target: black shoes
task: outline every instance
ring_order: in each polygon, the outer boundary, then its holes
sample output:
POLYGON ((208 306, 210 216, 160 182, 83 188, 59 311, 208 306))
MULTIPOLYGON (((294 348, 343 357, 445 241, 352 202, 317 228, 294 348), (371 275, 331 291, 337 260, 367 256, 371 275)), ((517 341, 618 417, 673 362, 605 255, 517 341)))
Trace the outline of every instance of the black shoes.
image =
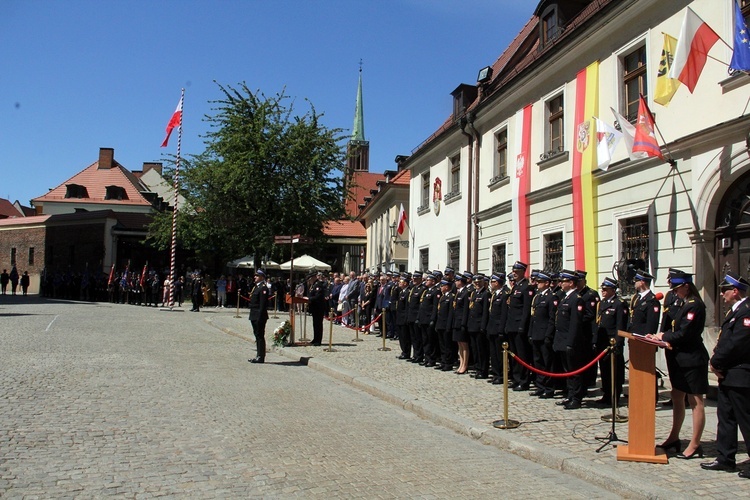
POLYGON ((488 374, 480 372, 477 372, 474 378, 479 380, 480 379, 487 379, 489 378, 488 374))
POLYGON ((701 445, 699 445, 694 452, 689 455, 684 454, 682 453, 678 453, 675 458, 683 459, 687 460, 697 458, 703 458, 704 454, 704 453, 703 449, 701 445))
MULTIPOLYGON (((699 464, 703 470, 720 471, 732 472, 736 470, 736 466, 733 464, 728 464, 722 463, 717 460, 713 461, 699 464)), ((739 477, 747 477, 748 472, 744 471, 739 474, 745 474, 739 477)))
POLYGON ((554 392, 546 392, 540 395, 539 396, 540 399, 552 399, 554 396, 554 392))
POLYGON ((441 371, 445 372, 452 371, 453 371, 453 367, 450 365, 445 365, 441 367, 441 371))
POLYGON ((545 392, 541 389, 537 389, 529 394, 530 396, 541 397, 544 393, 545 392))
POLYGON ((750 479, 750 471, 746 470, 745 470, 738 472, 738 477, 748 479, 750 479))
POLYGON ((571 401, 571 399, 565 398, 555 403, 558 406, 564 406, 570 403, 571 401))
POLYGON ((522 391, 528 391, 529 389, 529 385, 522 384, 518 384, 513 387, 513 391, 519 392, 522 391))
POLYGON ((260 364, 264 363, 264 358, 258 357, 255 358, 247 360, 251 363, 256 363, 260 364))
POLYGON ((571 401, 562 407, 566 410, 571 410, 578 409, 582 407, 582 403, 579 401, 575 400, 571 400, 571 401))
POLYGON ((397 359, 402 360, 409 360, 410 358, 409 356, 402 353, 397 359))
POLYGON ((680 453, 681 451, 681 440, 677 439, 670 442, 666 442, 660 445, 659 447, 663 449, 667 453, 670 449, 674 449, 675 453, 680 453))

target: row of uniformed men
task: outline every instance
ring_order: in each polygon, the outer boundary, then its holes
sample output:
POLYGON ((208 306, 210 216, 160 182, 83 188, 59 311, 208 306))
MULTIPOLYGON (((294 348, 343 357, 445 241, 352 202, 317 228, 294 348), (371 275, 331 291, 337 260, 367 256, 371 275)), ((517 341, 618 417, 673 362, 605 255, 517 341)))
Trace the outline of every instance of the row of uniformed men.
MULTIPOLYGON (((655 333, 659 323, 660 304, 649 288, 652 277, 641 270, 636 273, 636 288, 639 292, 633 302, 632 315, 628 314, 627 304, 617 296, 617 282, 607 277, 601 285, 602 296, 587 286, 585 272, 564 270, 557 274, 535 270, 526 278, 527 264, 516 261, 507 275, 498 272, 490 277, 465 272, 459 275, 452 270, 395 274, 391 282, 384 276, 378 294, 389 297, 386 313, 388 336, 399 340, 402 353, 398 358, 445 371, 466 374, 471 366, 475 371, 473 377, 497 384, 502 383, 501 345, 507 340, 511 351, 536 368, 548 372, 572 371, 585 364, 610 344, 610 338, 617 339, 616 362, 616 397, 621 396, 625 373, 621 339, 616 331, 626 329, 638 333, 655 333)), ((556 384, 548 375, 535 377, 519 363, 513 363, 508 385, 518 391, 533 389, 533 394, 542 398, 552 398, 556 384)), ((568 409, 579 408, 587 387, 595 384, 596 368, 586 375, 567 378, 566 397, 559 403, 568 409)), ((601 362, 603 397, 601 403, 608 403, 611 397, 610 363, 601 362)))

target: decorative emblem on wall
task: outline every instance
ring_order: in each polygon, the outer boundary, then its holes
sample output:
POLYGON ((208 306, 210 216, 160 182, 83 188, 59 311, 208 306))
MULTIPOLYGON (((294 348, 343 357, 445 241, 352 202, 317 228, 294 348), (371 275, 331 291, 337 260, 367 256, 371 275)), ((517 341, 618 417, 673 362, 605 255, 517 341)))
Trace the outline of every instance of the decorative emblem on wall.
POLYGON ((440 178, 436 178, 433 185, 433 202, 434 212, 437 217, 440 212, 441 203, 442 197, 442 182, 440 178))

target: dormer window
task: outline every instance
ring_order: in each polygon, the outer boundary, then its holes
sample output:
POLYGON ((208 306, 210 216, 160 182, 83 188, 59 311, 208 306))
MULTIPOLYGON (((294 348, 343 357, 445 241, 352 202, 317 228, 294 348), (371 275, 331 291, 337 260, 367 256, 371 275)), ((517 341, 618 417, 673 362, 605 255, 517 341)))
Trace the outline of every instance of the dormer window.
POLYGON ((558 15, 557 5, 549 5, 541 17, 541 29, 540 38, 542 46, 546 46, 550 42, 557 38, 562 29, 560 23, 560 19, 558 15))
POLYGON ((112 185, 110 186, 106 186, 106 190, 105 199, 108 200, 128 200, 127 194, 124 188, 120 186, 112 185))
POLYGON ((456 119, 464 115, 467 109, 474 101, 477 97, 478 93, 478 89, 475 85, 461 84, 450 94, 454 97, 453 106, 453 117, 456 119))
POLYGON ((533 13, 539 18, 539 31, 540 49, 543 49, 555 41, 561 36, 569 22, 575 19, 586 6, 590 4, 593 0, 541 0, 533 13))
POLYGON ((89 198, 88 193, 86 187, 81 185, 73 184, 66 184, 66 191, 65 198, 89 198))

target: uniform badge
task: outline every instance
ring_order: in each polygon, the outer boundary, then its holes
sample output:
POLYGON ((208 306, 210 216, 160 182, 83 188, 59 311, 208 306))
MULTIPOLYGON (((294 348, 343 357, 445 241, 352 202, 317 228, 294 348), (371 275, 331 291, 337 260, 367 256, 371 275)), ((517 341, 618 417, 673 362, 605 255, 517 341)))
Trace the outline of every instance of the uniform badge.
POLYGON ((688 312, 686 316, 687 320, 692 321, 694 317, 694 313, 692 312, 688 312))
POLYGON ((592 301, 591 304, 592 307, 595 307, 596 305, 596 301, 592 301))
POLYGON ((534 291, 533 290, 529 290, 529 295, 532 296, 534 295, 534 291))
POLYGON ((578 311, 583 311, 583 307, 584 306, 580 305, 577 307, 578 311))
MULTIPOLYGON (((654 306, 654 311, 655 313, 659 313, 659 308, 658 306, 654 306)), ((693 313, 689 313, 689 315, 691 314, 693 313)))
POLYGON ((553 301, 553 303, 556 307, 558 305, 558 301, 553 301))
POLYGON ((743 321, 743 325, 746 327, 750 327, 750 318, 744 318, 743 321))

